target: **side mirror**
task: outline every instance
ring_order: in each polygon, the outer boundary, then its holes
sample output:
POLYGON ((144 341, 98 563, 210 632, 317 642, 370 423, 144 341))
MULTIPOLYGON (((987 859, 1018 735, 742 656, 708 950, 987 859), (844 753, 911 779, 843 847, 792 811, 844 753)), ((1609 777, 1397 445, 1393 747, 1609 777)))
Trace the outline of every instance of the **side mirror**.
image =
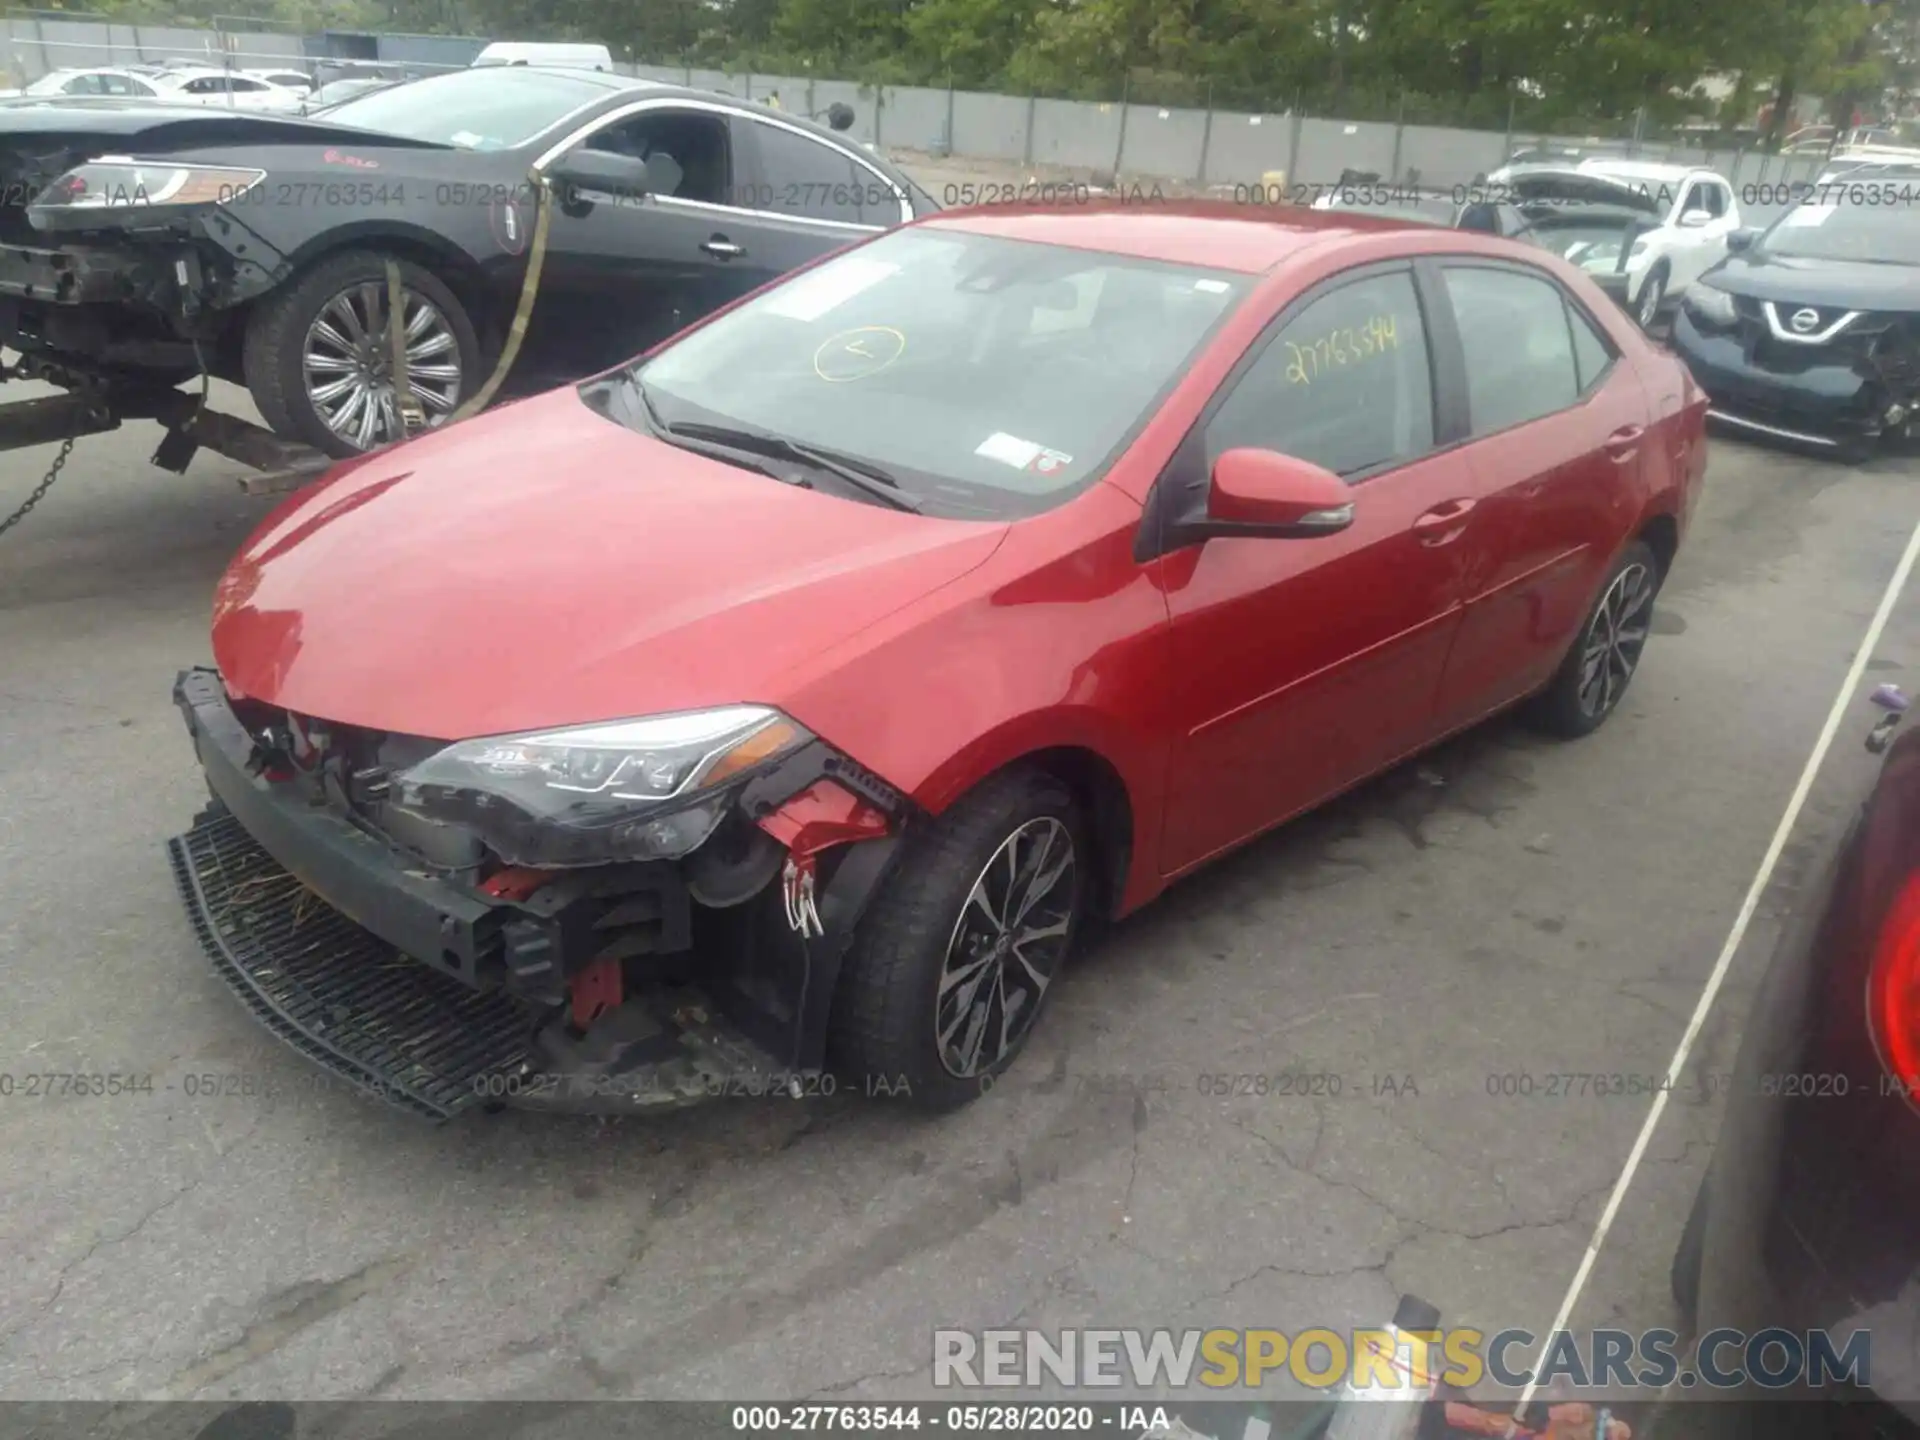
POLYGON ((553 180, 579 189, 603 193, 620 199, 640 199, 649 193, 649 170, 646 162, 638 158, 576 146, 552 164, 546 173, 553 180))
POLYGON ((1730 253, 1749 251, 1760 233, 1752 227, 1743 227, 1730 232, 1727 238, 1727 247, 1730 253))
POLYGON ((827 109, 827 119, 829 127, 835 131, 847 131, 853 126, 856 116, 852 107, 843 102, 833 102, 827 109))
POLYGON ((1352 525, 1354 510, 1350 488, 1336 475, 1305 460, 1259 448, 1236 448, 1219 455, 1210 478, 1206 519, 1202 527, 1205 536, 1235 536, 1277 538, 1308 538, 1340 532, 1352 525))
POLYGON ((1707 212, 1703 210, 1690 210, 1683 213, 1680 217, 1678 223, 1681 228, 1691 229, 1704 227, 1712 222, 1713 217, 1707 212))

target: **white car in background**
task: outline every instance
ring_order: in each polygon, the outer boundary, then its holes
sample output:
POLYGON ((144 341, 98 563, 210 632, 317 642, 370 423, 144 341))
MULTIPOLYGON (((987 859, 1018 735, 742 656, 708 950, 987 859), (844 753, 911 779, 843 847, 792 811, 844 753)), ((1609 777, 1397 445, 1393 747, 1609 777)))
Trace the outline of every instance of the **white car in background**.
POLYGON ((1554 250, 1579 266, 1647 329, 1704 273, 1728 254, 1728 237, 1742 225, 1732 184, 1718 173, 1703 168, 1610 158, 1584 160, 1576 166, 1532 169, 1512 178, 1510 200, 1533 223, 1524 238, 1554 250))
POLYGON ((304 94, 247 73, 214 68, 183 67, 164 70, 151 77, 162 93, 162 98, 213 107, 299 114, 304 94))
POLYGON ((40 77, 21 89, 0 89, 0 98, 48 98, 83 97, 158 98, 161 93, 153 76, 118 67, 56 69, 40 77))
POLYGON ((274 69, 255 68, 246 70, 244 74, 294 92, 303 97, 311 93, 315 87, 313 77, 302 70, 288 68, 274 69))

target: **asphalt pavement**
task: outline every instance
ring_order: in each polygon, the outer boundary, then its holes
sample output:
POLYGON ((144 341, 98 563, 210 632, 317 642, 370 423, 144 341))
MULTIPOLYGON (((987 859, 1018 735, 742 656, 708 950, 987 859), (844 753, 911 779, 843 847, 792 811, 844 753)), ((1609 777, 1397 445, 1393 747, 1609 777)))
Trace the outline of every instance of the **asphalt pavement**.
MULTIPOLYGON (((1555 1313, 1648 1108, 1646 1095, 1545 1094, 1551 1074, 1659 1075, 1667 1063, 1920 511, 1920 462, 1885 460, 1859 470, 1718 439, 1704 501, 1625 708, 1594 738, 1558 745, 1498 720, 1181 885, 1071 968, 1029 1053, 988 1099, 931 1120, 862 1098, 717 1104, 671 1117, 619 1121, 478 1114, 439 1130, 305 1080, 306 1063, 272 1042, 211 976, 177 905, 162 848, 205 795, 168 690, 178 667, 206 661, 209 594, 226 557, 273 503, 238 493, 235 466, 205 458, 177 478, 144 463, 157 434, 142 425, 84 441, 38 511, 0 543, 0 976, 0 1255, 0 1397, 21 1398, 878 1398, 928 1395, 934 1327, 1377 1325, 1412 1291, 1456 1324, 1543 1330, 1555 1313), (29 1098, 29 1074, 151 1075, 149 1091, 29 1098), (1305 1098, 1276 1083, 1218 1079, 1319 1075, 1305 1098), (207 1096, 198 1075, 242 1077, 207 1096)), ((1729 1069, 1745 1003, 1773 934, 1869 774, 1862 700, 1823 770, 1695 1055, 1574 1313, 1575 1324, 1667 1325, 1667 1261, 1712 1141, 1711 1076, 1729 1069)), ((1866 681, 1914 678, 1920 609, 1898 606, 1866 681)), ((0 513, 25 496, 51 452, 0 455, 0 513)))

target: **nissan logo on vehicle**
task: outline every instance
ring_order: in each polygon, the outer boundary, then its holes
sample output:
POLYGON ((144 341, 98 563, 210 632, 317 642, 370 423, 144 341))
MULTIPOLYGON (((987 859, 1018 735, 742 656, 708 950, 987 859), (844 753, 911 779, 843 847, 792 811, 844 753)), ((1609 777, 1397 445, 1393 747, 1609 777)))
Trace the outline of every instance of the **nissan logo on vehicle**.
POLYGON ((1796 333, 1805 334, 1813 332, 1820 324, 1820 313, 1812 308, 1803 308, 1794 312, 1789 319, 1789 325, 1796 333))

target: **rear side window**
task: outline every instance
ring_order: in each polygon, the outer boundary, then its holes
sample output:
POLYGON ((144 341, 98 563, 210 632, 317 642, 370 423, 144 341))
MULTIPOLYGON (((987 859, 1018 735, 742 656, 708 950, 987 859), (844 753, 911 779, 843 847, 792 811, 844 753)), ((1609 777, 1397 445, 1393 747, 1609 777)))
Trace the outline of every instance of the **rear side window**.
POLYGON ((884 225, 898 218, 899 209, 881 178, 840 149, 798 133, 756 120, 749 127, 760 163, 760 184, 753 208, 812 219, 851 224, 884 225))
POLYGON ((1612 347, 1581 308, 1563 297, 1573 344, 1580 393, 1584 395, 1594 388, 1615 359, 1612 347))
POLYGON ((1583 389, 1565 302, 1559 288, 1545 280, 1508 270, 1451 265, 1444 270, 1445 286, 1454 313, 1463 351, 1473 434, 1484 436, 1573 406, 1583 389))
POLYGON ((1207 424, 1208 468, 1226 450, 1245 446, 1269 449, 1296 456, 1343 476, 1356 476, 1428 453, 1434 442, 1432 381, 1423 319, 1411 274, 1400 270, 1356 279, 1320 295, 1283 323, 1207 424))

